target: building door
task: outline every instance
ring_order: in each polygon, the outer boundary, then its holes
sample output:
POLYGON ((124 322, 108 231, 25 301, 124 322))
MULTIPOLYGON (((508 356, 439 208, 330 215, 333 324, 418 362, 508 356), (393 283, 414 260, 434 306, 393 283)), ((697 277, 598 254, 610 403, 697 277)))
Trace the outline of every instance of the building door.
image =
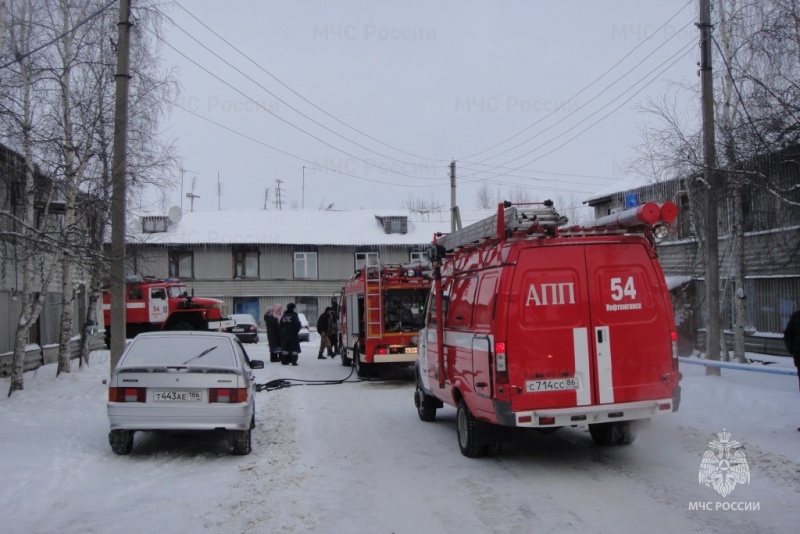
POLYGON ((233 314, 250 314, 257 320, 259 320, 260 316, 259 302, 257 297, 234 297, 233 304, 233 314))

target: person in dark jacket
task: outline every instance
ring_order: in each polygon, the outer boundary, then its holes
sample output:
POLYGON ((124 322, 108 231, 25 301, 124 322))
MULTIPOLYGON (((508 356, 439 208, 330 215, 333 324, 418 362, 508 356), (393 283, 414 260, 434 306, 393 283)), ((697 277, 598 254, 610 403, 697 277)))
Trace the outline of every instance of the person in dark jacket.
POLYGON ((800 381, 800 310, 796 310, 791 316, 784 331, 784 341, 787 349, 793 357, 795 366, 798 370, 798 377, 800 381))
POLYGON ((266 310, 264 317, 267 332, 267 336, 270 353, 270 362, 275 362, 280 361, 281 351, 280 320, 282 313, 282 306, 276 303, 266 310))
POLYGON ((319 317, 316 324, 318 334, 320 335, 320 346, 318 355, 318 359, 325 359, 324 352, 327 348, 328 356, 332 356, 332 345, 330 337, 331 331, 331 326, 333 319, 333 309, 329 305, 319 317))
POLYGON ((298 365, 298 356, 301 351, 298 333, 302 326, 296 312, 294 311, 296 307, 294 303, 289 303, 280 321, 280 328, 282 352, 281 353, 281 363, 286 366, 290 363, 295 366, 298 365))
POLYGON ((339 352, 339 338, 340 340, 339 324, 337 308, 335 306, 332 310, 331 322, 329 332, 329 336, 331 343, 331 350, 328 351, 328 355, 332 358, 336 357, 339 352))

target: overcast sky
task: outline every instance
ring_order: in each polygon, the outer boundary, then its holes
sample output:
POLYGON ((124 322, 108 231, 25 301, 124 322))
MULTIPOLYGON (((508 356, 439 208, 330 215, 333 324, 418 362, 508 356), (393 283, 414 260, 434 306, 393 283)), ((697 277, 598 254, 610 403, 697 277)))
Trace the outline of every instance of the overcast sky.
POLYGON ((696 2, 680 0, 587 0, 515 2, 415 1, 397 2, 335 1, 278 2, 259 0, 181 0, 166 12, 176 24, 167 28, 163 55, 167 66, 175 65, 183 90, 164 126, 165 134, 176 138, 185 168, 182 193, 177 188, 168 201, 190 210, 187 194, 195 180, 194 210, 263 208, 268 190, 268 209, 275 209, 277 179, 284 207, 400 208, 409 195, 450 205, 449 161, 456 159, 459 206, 474 209, 479 184, 488 183, 505 198, 517 186, 526 189, 533 201, 574 195, 580 200, 628 181, 623 171, 638 140, 637 125, 652 119, 636 110, 647 98, 666 92, 672 83, 697 84, 696 2))

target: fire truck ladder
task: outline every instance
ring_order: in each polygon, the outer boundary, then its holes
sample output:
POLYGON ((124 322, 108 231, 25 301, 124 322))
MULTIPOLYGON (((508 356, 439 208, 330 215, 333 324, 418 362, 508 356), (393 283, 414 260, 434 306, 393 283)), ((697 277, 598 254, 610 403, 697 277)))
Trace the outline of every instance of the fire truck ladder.
MULTIPOLYGON (((551 201, 545 201, 542 206, 532 207, 509 206, 504 209, 504 225, 505 233, 521 231, 528 229, 534 225, 544 228, 554 228, 565 224, 569 221, 566 216, 561 216, 554 208, 551 201)), ((498 237, 498 215, 496 214, 454 232, 437 238, 437 245, 441 245, 448 251, 486 239, 498 237)))
POLYGON ((368 337, 379 337, 383 335, 383 330, 384 324, 383 319, 382 290, 382 266, 380 263, 376 265, 365 266, 365 303, 366 325, 366 333, 368 337), (370 284, 375 281, 377 281, 377 284, 370 284))

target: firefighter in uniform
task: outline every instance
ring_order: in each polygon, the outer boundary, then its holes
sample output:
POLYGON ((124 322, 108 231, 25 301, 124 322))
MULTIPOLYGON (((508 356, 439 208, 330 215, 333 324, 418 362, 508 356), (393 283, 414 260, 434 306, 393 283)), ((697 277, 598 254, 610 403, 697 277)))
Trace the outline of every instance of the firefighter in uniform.
POLYGON ((284 366, 290 364, 295 366, 298 365, 298 356, 301 351, 298 333, 302 327, 298 316, 295 311, 296 305, 291 302, 287 304, 286 310, 282 316, 280 321, 281 331, 281 343, 282 347, 281 358, 281 362, 284 366))

